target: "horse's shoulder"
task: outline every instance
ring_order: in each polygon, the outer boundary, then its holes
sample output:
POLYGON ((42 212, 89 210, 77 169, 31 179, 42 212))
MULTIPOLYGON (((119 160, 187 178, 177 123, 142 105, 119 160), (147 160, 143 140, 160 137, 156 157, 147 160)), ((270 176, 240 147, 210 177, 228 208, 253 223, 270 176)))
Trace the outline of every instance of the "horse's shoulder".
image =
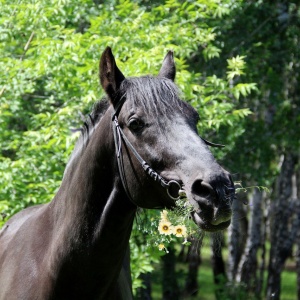
POLYGON ((29 218, 44 206, 42 203, 41 205, 37 205, 26 208, 14 215, 7 221, 6 225, 9 226, 16 226, 16 227, 20 226, 29 218))
POLYGON ((22 226, 26 221, 40 211, 44 205, 38 205, 30 207, 29 207, 19 212, 10 218, 3 227, 0 232, 0 240, 4 243, 8 243, 10 240, 22 226))

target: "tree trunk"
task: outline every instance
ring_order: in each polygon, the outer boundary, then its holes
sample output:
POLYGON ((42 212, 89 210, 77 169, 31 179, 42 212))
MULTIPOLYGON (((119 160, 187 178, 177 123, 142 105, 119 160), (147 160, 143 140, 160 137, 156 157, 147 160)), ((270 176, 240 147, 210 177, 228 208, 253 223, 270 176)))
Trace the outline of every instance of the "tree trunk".
POLYGON ((225 284, 227 280, 227 278, 225 268, 225 264, 222 255, 222 250, 224 243, 224 237, 223 233, 218 233, 220 234, 214 234, 213 233, 211 242, 212 252, 212 264, 214 279, 215 287, 216 285, 215 291, 215 295, 217 300, 219 299, 223 299, 222 296, 224 293, 225 284))
POLYGON ((143 273, 138 277, 142 280, 143 284, 143 287, 139 288, 137 291, 137 293, 135 299, 138 300, 152 300, 151 291, 151 273, 143 273))
POLYGON ((257 283, 256 270, 257 272, 257 252, 260 246, 262 241, 261 236, 261 227, 263 215, 262 208, 262 199, 263 201, 262 193, 259 189, 255 189, 252 196, 252 200, 249 206, 250 210, 250 222, 248 232, 248 237, 245 251, 240 263, 238 277, 238 282, 243 282, 246 286, 248 291, 255 292, 255 288, 257 283))
POLYGON ((186 280, 184 293, 184 297, 196 296, 198 292, 199 288, 198 283, 198 270, 201 263, 200 250, 200 249, 202 242, 202 237, 201 240, 196 239, 192 239, 191 241, 191 245, 189 247, 186 260, 188 264, 188 272, 186 280))
MULTIPOLYGON (((296 239, 297 252, 296 253, 296 263, 297 281, 297 299, 300 300, 300 231, 298 228, 296 239)), ((298 166, 296 174, 296 178, 295 183, 296 189, 295 194, 296 192, 297 210, 297 217, 299 221, 300 219, 300 167, 298 163, 298 166)))
POLYGON ((163 300, 178 300, 179 298, 179 290, 177 280, 175 267, 176 265, 176 259, 174 246, 171 243, 168 249, 169 253, 168 253, 162 257, 163 265, 163 300))
POLYGON ((269 212, 267 208, 271 205, 269 205, 270 201, 270 198, 265 197, 263 203, 262 201, 263 209, 263 214, 262 229, 261 236, 262 234, 261 243, 261 247, 262 251, 261 256, 260 263, 258 271, 258 277, 256 282, 255 293, 256 299, 261 299, 262 291, 263 289, 264 277, 266 262, 266 250, 267 230, 267 223, 269 212))
POLYGON ((297 280, 297 299, 300 300, 300 231, 298 231, 297 238, 297 245, 296 260, 296 264, 297 280))
POLYGON ((247 203, 246 193, 239 193, 233 203, 232 210, 233 208, 233 215, 231 224, 228 231, 229 237, 229 242, 228 246, 229 250, 228 265, 228 279, 231 281, 235 281, 237 273, 239 263, 242 256, 244 250, 247 237, 247 231, 248 223, 245 212, 244 203, 247 203))
POLYGON ((292 250, 292 246, 295 240, 296 233, 299 227, 297 225, 298 220, 295 217, 296 202, 292 199, 293 183, 293 179, 292 181, 296 161, 296 157, 290 153, 287 153, 284 157, 280 175, 278 179, 275 202, 273 204, 273 211, 271 223, 271 245, 269 265, 268 269, 267 292, 267 299, 275 300, 280 299, 280 292, 281 274, 285 261, 291 254, 292 250))

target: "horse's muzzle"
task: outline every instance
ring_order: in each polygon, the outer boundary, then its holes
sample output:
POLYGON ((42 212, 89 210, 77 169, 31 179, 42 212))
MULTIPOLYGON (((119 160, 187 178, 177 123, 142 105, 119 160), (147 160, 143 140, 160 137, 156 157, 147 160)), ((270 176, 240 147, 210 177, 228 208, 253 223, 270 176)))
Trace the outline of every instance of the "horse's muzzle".
POLYGON ((196 179, 192 185, 191 190, 191 198, 190 202, 194 207, 195 210, 192 214, 193 219, 196 224, 202 229, 206 231, 217 231, 222 230, 226 228, 230 225, 232 213, 231 205, 232 203, 234 192, 234 188, 230 186, 232 186, 230 181, 226 181, 226 184, 218 184, 219 188, 213 188, 212 184, 211 184, 200 179, 196 179))

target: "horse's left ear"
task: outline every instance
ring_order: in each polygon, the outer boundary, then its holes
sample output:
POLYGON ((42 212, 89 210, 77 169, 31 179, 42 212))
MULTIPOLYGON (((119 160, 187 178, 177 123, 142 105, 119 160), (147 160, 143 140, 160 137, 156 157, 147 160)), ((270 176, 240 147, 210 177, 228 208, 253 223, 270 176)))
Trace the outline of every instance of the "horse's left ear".
POLYGON ((173 81, 175 80, 176 73, 176 69, 174 60, 173 51, 170 50, 165 57, 163 61, 162 66, 158 75, 158 77, 164 77, 169 79, 173 81))
POLYGON ((118 100, 116 96, 122 82, 125 78, 124 76, 117 66, 113 55, 110 47, 107 47, 103 53, 101 57, 99 67, 99 71, 100 81, 103 88, 109 97, 112 103, 112 104, 116 104, 118 100))

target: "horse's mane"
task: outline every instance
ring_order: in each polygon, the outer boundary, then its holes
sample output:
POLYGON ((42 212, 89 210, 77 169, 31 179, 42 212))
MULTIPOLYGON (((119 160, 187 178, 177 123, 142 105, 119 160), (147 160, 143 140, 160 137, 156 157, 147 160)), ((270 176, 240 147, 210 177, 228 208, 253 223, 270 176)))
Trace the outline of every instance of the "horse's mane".
POLYGON ((81 133, 75 145, 74 149, 68 162, 67 167, 68 167, 75 157, 81 153, 82 149, 84 149, 87 145, 94 129, 104 115, 108 108, 110 104, 108 99, 107 98, 103 98, 103 99, 97 101, 93 106, 92 112, 88 115, 83 125, 79 130, 74 130, 76 131, 80 131, 81 133))

